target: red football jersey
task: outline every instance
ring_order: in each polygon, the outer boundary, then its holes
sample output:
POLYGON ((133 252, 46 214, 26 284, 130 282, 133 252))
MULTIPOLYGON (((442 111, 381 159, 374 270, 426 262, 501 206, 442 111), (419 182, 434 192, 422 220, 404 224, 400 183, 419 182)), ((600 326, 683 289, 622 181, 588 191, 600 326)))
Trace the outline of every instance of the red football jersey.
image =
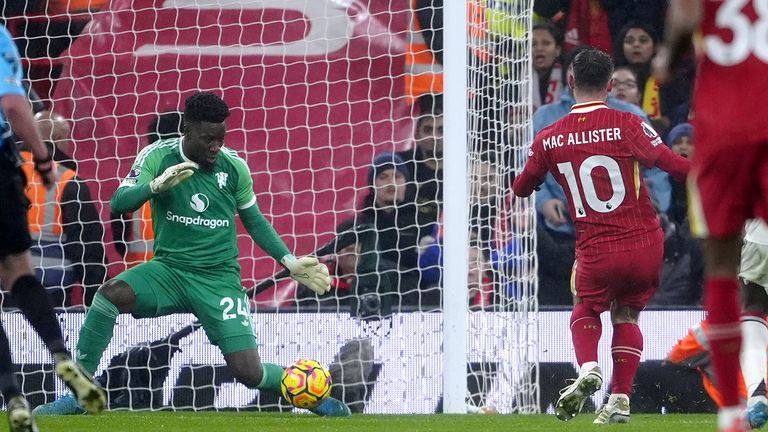
POLYGON ((702 35, 701 46, 703 55, 700 62, 694 100, 694 120, 697 152, 712 146, 768 143, 768 128, 765 123, 768 118, 768 105, 765 100, 768 93, 768 23, 768 8, 753 0, 702 0, 704 5, 700 28, 702 35))
POLYGON ((653 128, 636 115, 611 109, 600 101, 574 105, 567 116, 540 132, 534 139, 524 171, 537 179, 543 179, 549 170, 564 189, 568 198, 571 219, 575 221, 577 249, 587 255, 631 250, 658 244, 663 237, 657 215, 642 179, 639 163, 651 168, 664 151, 672 153, 653 128))

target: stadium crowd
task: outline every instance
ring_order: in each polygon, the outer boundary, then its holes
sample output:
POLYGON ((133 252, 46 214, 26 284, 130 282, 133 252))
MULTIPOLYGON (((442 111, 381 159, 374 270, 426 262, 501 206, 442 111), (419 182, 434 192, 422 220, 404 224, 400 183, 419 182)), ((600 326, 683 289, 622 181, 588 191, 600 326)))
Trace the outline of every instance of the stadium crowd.
MULTIPOLYGON (((413 18, 408 40, 403 81, 405 97, 412 103, 414 119, 413 146, 409 149, 375 154, 367 173, 367 190, 353 217, 340 222, 339 231, 357 229, 360 241, 326 257, 335 285, 334 296, 320 300, 305 288, 284 286, 256 299, 257 304, 275 306, 358 304, 359 295, 372 291, 381 295, 383 307, 432 309, 440 306, 442 227, 441 223, 443 132, 442 97, 442 0, 413 1, 413 18), (365 258, 370 251, 377 251, 375 263, 365 258)), ((71 119, 62 118, 47 98, 58 74, 55 59, 88 23, 82 12, 106 7, 106 2, 47 2, 26 2, 26 9, 5 8, 4 17, 24 57, 54 59, 45 65, 50 84, 34 79, 27 81, 41 132, 60 167, 61 192, 50 196, 29 187, 29 198, 40 211, 30 212, 30 225, 38 243, 33 249, 38 273, 56 305, 66 307, 89 304, 97 287, 109 277, 109 256, 118 257, 128 267, 151 257, 152 237, 149 207, 128 215, 112 214, 109 223, 99 220, 88 185, 77 172, 69 132, 71 119), (46 211, 62 215, 50 233, 40 232, 46 211), (27 19, 21 26, 17 18, 46 16, 53 16, 48 22, 27 19)), ((669 84, 658 85, 649 71, 663 31, 666 0, 605 0, 598 2, 554 0, 536 0, 531 38, 532 121, 535 133, 564 116, 575 102, 566 82, 570 62, 583 46, 595 46, 612 55, 616 66, 609 106, 645 117, 675 152, 689 158, 694 150, 694 132, 688 121, 693 116, 689 102, 695 70, 692 56, 669 84)), ((513 134, 505 136, 493 128, 512 129, 512 124, 476 120, 478 143, 471 155, 471 194, 470 305, 476 309, 491 308, 522 296, 527 287, 513 277, 515 269, 531 264, 520 238, 497 231, 515 221, 493 203, 504 202, 506 206, 527 204, 509 195, 512 177, 498 166, 517 162, 508 150, 513 134)), ((701 303, 703 270, 700 245, 689 235, 685 187, 657 169, 647 169, 643 174, 665 233, 665 251, 661 285, 650 305, 661 307, 697 306, 701 303)), ((575 231, 562 188, 549 176, 536 198, 538 281, 538 302, 542 307, 571 305, 570 279, 575 247, 575 231)), ((515 9, 512 1, 499 0, 497 9, 479 12, 482 44, 470 50, 481 69, 498 68, 513 60, 504 40, 521 35, 516 27, 499 25, 515 9)), ((487 88, 473 96, 481 114, 492 95, 503 95, 510 106, 528 95, 487 78, 487 88)), ((167 113, 149 127, 144 144, 179 133, 180 115, 167 113)), ((30 78, 41 75, 39 64, 30 60, 27 72, 30 78)), ((520 118, 510 107, 500 116, 507 121, 520 118)), ((34 176, 29 159, 27 172, 34 176)), ((13 306, 6 298, 2 306, 13 306)))

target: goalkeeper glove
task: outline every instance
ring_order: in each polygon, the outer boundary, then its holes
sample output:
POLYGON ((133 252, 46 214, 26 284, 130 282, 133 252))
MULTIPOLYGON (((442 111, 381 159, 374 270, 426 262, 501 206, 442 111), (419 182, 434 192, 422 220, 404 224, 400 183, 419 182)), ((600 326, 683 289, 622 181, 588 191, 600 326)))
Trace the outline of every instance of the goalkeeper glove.
POLYGON ((198 164, 191 162, 184 162, 169 167, 159 176, 154 179, 150 182, 150 189, 153 194, 158 194, 164 192, 193 175, 193 168, 198 168, 198 164))
POLYGON ((310 256, 298 258, 290 254, 282 257, 281 262, 290 273, 290 275, 293 279, 309 288, 317 294, 326 294, 330 289, 331 279, 329 275, 328 268, 315 257, 310 256))

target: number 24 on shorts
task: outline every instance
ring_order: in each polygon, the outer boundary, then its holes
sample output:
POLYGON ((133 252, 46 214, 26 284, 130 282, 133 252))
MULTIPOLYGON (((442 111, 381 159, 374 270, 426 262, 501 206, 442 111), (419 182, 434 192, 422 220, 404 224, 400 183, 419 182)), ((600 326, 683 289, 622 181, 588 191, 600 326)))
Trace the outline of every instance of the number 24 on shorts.
POLYGON ((223 297, 219 304, 223 309, 222 316, 222 320, 226 321, 228 320, 235 319, 239 316, 243 317, 243 321, 240 322, 245 326, 250 325, 251 315, 250 317, 249 303, 246 297, 236 298, 237 305, 235 309, 235 300, 230 297, 223 297), (232 313, 234 309, 237 313, 232 313))

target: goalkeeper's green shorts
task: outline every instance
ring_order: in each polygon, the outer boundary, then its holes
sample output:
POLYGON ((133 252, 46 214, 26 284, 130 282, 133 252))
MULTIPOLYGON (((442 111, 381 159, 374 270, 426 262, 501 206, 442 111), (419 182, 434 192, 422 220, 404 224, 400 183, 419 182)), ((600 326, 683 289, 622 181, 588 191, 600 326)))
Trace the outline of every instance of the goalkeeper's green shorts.
POLYGON ((136 318, 157 317, 177 313, 192 313, 199 319, 211 343, 218 346, 223 354, 257 348, 257 342, 254 334, 249 300, 243 291, 240 276, 240 268, 236 265, 219 267, 215 269, 185 268, 155 258, 125 271, 115 278, 126 282, 136 294, 136 303, 133 314, 136 318))

